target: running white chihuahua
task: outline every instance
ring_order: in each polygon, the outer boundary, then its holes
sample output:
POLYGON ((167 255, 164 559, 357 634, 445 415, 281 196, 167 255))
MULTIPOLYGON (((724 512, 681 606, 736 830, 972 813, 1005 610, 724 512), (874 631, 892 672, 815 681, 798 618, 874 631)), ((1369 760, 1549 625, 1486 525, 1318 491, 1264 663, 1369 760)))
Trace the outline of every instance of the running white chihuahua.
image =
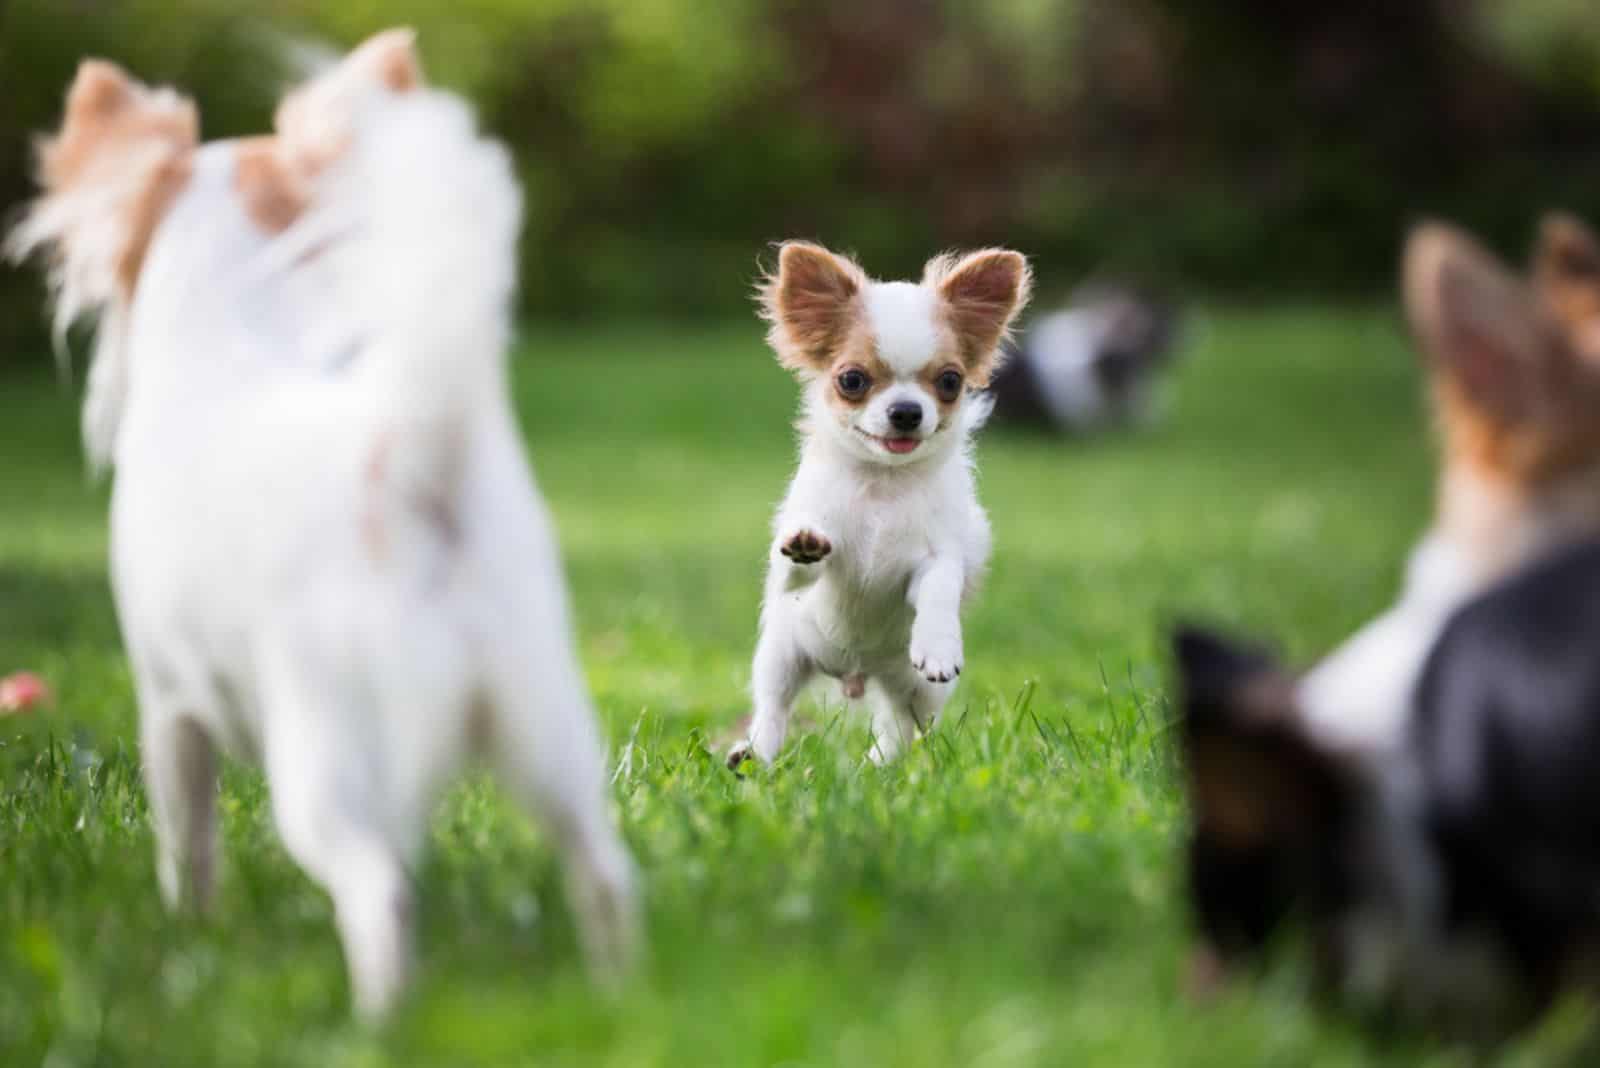
POLYGON ((521 200, 503 148, 478 136, 470 111, 455 97, 423 88, 409 32, 384 33, 284 101, 273 137, 199 145, 194 105, 169 90, 147 90, 108 62, 86 61, 70 89, 62 131, 41 146, 42 195, 10 240, 12 255, 49 251, 60 326, 89 310, 101 317, 84 421, 91 456, 117 468, 111 520, 113 586, 141 709, 141 741, 163 893, 169 904, 204 906, 213 888, 218 749, 265 764, 276 824, 290 853, 333 897, 358 1011, 381 1014, 402 990, 411 956, 412 867, 435 798, 466 761, 483 758, 552 832, 589 958, 607 976, 624 965, 635 935, 631 862, 609 819, 603 750, 570 635, 564 584, 551 524, 532 482, 503 379, 521 200))
POLYGON ((987 384, 998 359, 999 345, 1029 296, 1032 276, 1024 256, 1004 249, 930 260, 921 283, 871 281, 857 264, 815 245, 790 241, 782 246, 777 270, 759 294, 778 361, 799 375, 805 389, 800 466, 777 515, 753 671, 754 712, 748 736, 730 750, 729 765, 736 766, 752 754, 769 763, 782 747, 793 703, 802 687, 817 673, 841 679, 846 697, 861 697, 871 683, 874 706, 870 759, 879 764, 893 759, 916 734, 933 727, 964 664, 960 609, 980 578, 990 552, 990 527, 975 492, 969 439, 990 412, 990 399, 975 392, 987 384))

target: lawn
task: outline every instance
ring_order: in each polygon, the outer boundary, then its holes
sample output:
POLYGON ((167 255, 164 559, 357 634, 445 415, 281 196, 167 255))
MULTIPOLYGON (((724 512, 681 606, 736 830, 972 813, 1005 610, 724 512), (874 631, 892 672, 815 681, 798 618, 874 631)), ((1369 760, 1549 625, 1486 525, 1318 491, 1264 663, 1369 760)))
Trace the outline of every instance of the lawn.
MULTIPOLYGON (((207 920, 167 917, 159 906, 134 743, 135 712, 105 579, 104 492, 82 474, 73 394, 41 372, 0 379, 0 669, 38 669, 60 692, 54 711, 0 722, 0 1064, 613 1065, 1060 1065, 1465 1063, 1465 1055, 1402 1036, 1368 1039, 1353 1021, 1307 1007, 1305 969, 1291 954, 1257 983, 1197 1008, 1177 988, 1186 925, 1176 853, 1185 823, 1172 758, 1162 630, 1177 615, 1197 615, 1273 635, 1296 657, 1322 651, 1391 596, 1406 547, 1428 515, 1430 458, 1414 363, 1392 312, 1302 309, 1213 314, 1178 377, 1171 419, 1148 434, 1084 445, 989 431, 979 450, 981 491, 997 533, 992 575, 967 617, 967 668, 941 728, 890 770, 864 768, 865 722, 829 703, 816 707, 777 766, 735 779, 719 758, 731 725, 742 716, 769 517, 792 464, 794 388, 762 348, 754 321, 714 330, 624 328, 532 334, 518 350, 515 389, 539 476, 560 525, 585 662, 616 760, 615 807, 645 877, 652 953, 641 980, 612 1004, 586 990, 550 851, 489 783, 465 783, 439 811, 421 884, 421 982, 389 1029, 375 1034, 352 1024, 328 900, 289 862, 270 827, 262 779, 236 767, 225 778, 226 861, 217 909, 207 920)), ((1570 1009, 1507 1056, 1541 1064, 1579 1043, 1588 1020, 1570 1009)))

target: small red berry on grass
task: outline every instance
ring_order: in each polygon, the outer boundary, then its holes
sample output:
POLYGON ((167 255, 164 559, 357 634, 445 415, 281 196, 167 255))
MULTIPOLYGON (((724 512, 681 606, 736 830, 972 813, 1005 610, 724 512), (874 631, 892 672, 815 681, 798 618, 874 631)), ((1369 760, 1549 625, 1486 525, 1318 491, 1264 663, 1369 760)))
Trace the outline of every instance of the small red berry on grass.
POLYGON ((0 678, 0 715, 4 715, 28 712, 53 700, 52 692, 43 678, 34 673, 23 671, 0 678))

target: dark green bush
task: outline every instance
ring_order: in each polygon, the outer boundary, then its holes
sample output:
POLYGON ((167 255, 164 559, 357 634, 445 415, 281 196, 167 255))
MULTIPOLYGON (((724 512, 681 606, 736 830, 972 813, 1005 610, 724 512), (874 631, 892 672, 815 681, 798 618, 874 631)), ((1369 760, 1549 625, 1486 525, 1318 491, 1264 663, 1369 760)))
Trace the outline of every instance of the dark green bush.
MULTIPOLYGON (((151 81, 175 83, 198 97, 208 137, 263 129, 298 51, 317 41, 338 49, 387 24, 416 25, 431 77, 476 98, 487 125, 514 145, 529 197, 524 263, 525 309, 540 317, 739 314, 767 243, 798 234, 856 250, 880 274, 912 272, 940 246, 1006 242, 1035 254, 1049 293, 1095 268, 1136 273, 1205 290, 1253 294, 1386 292, 1403 226, 1422 213, 1456 216, 1511 250, 1547 204, 1600 214, 1600 13, 1560 0, 1444 4, 1429 0, 1195 3, 1172 0, 461 0, 445 5, 419 0, 281 0, 267 19, 224 0, 13 0, 0 6, 0 202, 27 196, 27 137, 55 122, 63 89, 81 55, 106 54, 151 81)), ((0 289, 0 344, 31 354, 41 317, 37 284, 9 274, 0 289)))

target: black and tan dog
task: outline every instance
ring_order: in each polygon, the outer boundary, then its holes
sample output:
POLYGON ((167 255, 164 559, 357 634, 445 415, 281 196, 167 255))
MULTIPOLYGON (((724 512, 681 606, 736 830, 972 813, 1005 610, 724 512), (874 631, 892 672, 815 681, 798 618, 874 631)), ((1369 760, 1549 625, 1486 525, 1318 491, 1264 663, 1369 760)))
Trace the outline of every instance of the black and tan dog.
POLYGON ((1412 240, 1406 272, 1408 306, 1430 363, 1445 447, 1439 516, 1419 553, 1446 554, 1449 566, 1414 568, 1401 602, 1306 676, 1291 673, 1261 651, 1192 628, 1179 631, 1175 643, 1184 720, 1183 753, 1193 821, 1189 858, 1190 893, 1201 937, 1201 975, 1257 954, 1293 916, 1310 928, 1324 976, 1344 995, 1472 1028, 1495 1027, 1543 1004, 1585 965, 1600 923, 1600 785, 1591 773, 1600 748, 1600 497, 1600 256, 1591 235, 1572 219, 1547 220, 1531 282, 1524 284, 1458 232, 1430 226, 1412 240))

